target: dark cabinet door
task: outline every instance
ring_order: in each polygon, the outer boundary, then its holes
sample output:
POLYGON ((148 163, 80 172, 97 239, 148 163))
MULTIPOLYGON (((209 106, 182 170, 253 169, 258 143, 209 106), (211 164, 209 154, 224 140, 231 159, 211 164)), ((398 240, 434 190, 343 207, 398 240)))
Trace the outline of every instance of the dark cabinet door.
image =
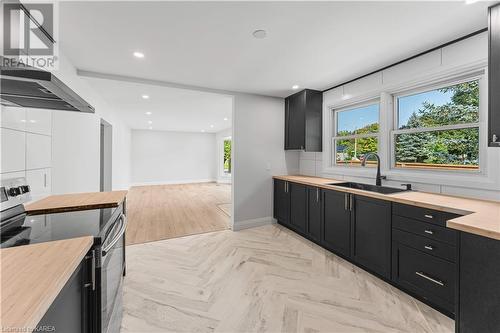
POLYGON ((281 180, 274 180, 274 218, 278 220, 278 222, 285 225, 289 225, 290 203, 290 199, 288 190, 289 184, 288 182, 281 180))
POLYGON ((387 201, 379 200, 361 196, 354 196, 353 205, 354 214, 353 219, 352 255, 354 260, 361 265, 389 279, 391 266, 391 203, 387 201))
POLYGON ((285 130, 287 133, 286 145, 285 149, 305 149, 305 123, 306 101, 306 91, 302 91, 302 92, 292 95, 287 98, 288 109, 287 122, 287 126, 285 130))
POLYGON ((307 197, 308 204, 307 217, 307 234, 311 240, 319 244, 321 237, 321 190, 316 187, 309 187, 307 190, 308 199, 307 197))
POLYGON ((92 311, 90 299, 92 297, 90 285, 84 286, 88 282, 87 277, 90 273, 86 258, 77 268, 38 324, 38 329, 41 331, 50 326, 51 332, 59 332, 63 333, 70 332, 80 332, 84 333, 91 332, 91 327, 92 319, 91 315, 92 311))
POLYGON ((321 241, 322 245, 329 250, 345 257, 350 257, 351 212, 349 209, 349 194, 330 190, 323 190, 323 201, 322 205, 323 211, 323 217, 321 241))
POLYGON ((296 183, 290 183, 288 188, 290 195, 290 215, 289 220, 292 227, 293 228, 302 233, 305 234, 306 230, 307 214, 307 187, 304 185, 296 183))
POLYGON ((500 4, 499 4, 489 8, 489 64, 488 68, 489 92, 488 96, 489 102, 489 135, 488 142, 490 142, 490 146, 500 147, 500 78, 500 4))

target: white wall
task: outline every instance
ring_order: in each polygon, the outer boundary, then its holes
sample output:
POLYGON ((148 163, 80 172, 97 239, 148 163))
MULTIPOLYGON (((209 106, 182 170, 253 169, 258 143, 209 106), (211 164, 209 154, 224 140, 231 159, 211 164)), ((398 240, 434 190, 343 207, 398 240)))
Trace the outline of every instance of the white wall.
POLYGON ((374 169, 354 167, 331 166, 331 162, 332 109, 376 98, 381 99, 380 120, 381 132, 379 152, 383 161, 381 170, 388 178, 386 184, 394 186, 404 183, 411 182, 417 190, 439 193, 477 197, 488 199, 500 199, 500 178, 498 172, 500 161, 499 149, 486 147, 487 79, 482 80, 480 108, 481 149, 486 152, 485 157, 480 163, 486 168, 483 174, 469 175, 458 175, 451 172, 441 173, 426 171, 395 170, 390 168, 390 144, 387 133, 392 125, 392 93, 412 88, 426 82, 437 82, 446 78, 451 78, 466 72, 474 72, 487 69, 487 34, 483 33, 380 72, 324 93, 323 98, 323 153, 313 153, 301 152, 300 157, 300 174, 322 176, 354 181, 369 182, 374 180, 374 169))
POLYGON ((54 72, 54 74, 95 108, 95 114, 89 114, 73 112, 53 111, 53 124, 52 157, 53 161, 52 190, 54 194, 76 192, 99 191, 99 169, 100 157, 99 153, 100 127, 100 117, 112 125, 113 129, 112 166, 112 189, 128 189, 130 182, 130 128, 120 119, 119 112, 106 103, 87 81, 76 74, 76 70, 69 60, 60 52, 59 70, 54 72))
POLYGON ((216 161, 215 165, 216 169, 217 181, 219 183, 231 183, 231 175, 224 173, 224 142, 225 138, 232 136, 232 128, 231 128, 216 132, 216 137, 215 141, 217 146, 215 147, 217 156, 216 157, 216 161))
POLYGON ((215 133, 210 133, 161 131, 141 130, 132 130, 131 149, 132 171, 132 185, 165 184, 216 181, 216 156, 215 133))
POLYGON ((233 229, 237 230, 271 222, 273 213, 273 188, 272 175, 297 174, 299 170, 299 153, 294 151, 284 152, 284 99, 241 94, 236 94, 234 98, 233 121, 233 201, 233 212, 234 222, 233 229))
POLYGON ((33 200, 41 198, 50 194, 51 190, 52 155, 51 151, 52 133, 52 111, 48 110, 6 107, 1 106, 1 126, 0 130, 1 134, 1 159, 0 178, 5 179, 21 177, 25 177, 31 186, 31 195, 33 200))

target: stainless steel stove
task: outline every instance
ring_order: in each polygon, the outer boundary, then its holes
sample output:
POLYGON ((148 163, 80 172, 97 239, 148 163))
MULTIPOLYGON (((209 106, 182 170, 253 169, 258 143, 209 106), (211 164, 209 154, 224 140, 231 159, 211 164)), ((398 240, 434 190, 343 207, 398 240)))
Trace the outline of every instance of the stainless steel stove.
POLYGON ((92 320, 90 332, 119 332, 121 321, 122 283, 125 272, 125 240, 126 220, 124 203, 118 207, 86 210, 40 215, 31 215, 25 211, 24 204, 31 200, 30 187, 24 178, 14 178, 0 182, 1 207, 0 216, 0 246, 4 248, 72 238, 83 236, 93 236, 94 240, 95 268, 93 298, 93 308, 95 312, 92 316, 92 320))

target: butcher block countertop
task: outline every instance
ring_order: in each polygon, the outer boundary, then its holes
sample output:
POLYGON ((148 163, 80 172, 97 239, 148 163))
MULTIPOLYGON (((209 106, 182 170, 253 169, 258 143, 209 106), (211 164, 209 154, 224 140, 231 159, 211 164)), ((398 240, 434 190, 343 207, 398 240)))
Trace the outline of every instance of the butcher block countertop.
POLYGON ((500 240, 500 202, 473 199, 415 191, 402 192, 391 194, 384 194, 336 186, 326 184, 333 183, 342 183, 346 181, 340 180, 298 175, 300 176, 275 176, 272 178, 328 189, 352 193, 385 200, 457 214, 464 215, 447 221, 447 227, 458 230, 482 236, 500 240))
POLYGON ((25 210, 30 214, 46 214, 81 210, 107 208, 120 206, 119 205, 124 201, 128 191, 112 191, 108 192, 99 192, 79 193, 59 195, 52 195, 40 200, 25 205, 25 210))
POLYGON ((37 325, 67 282, 93 244, 93 236, 83 237, 8 248, 0 250, 1 263, 0 267, 1 283, 1 294, 0 298, 1 316, 0 320, 2 332, 31 332, 37 325))

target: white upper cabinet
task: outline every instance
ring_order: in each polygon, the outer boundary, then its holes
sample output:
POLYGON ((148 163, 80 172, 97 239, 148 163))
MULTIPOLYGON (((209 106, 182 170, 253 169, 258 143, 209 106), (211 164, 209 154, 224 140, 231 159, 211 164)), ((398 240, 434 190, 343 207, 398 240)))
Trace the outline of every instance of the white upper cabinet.
POLYGON ((34 109, 27 109, 26 114, 26 131, 29 132, 42 134, 51 136, 52 131, 52 110, 34 109))
POLYGON ((30 133, 26 133, 26 170, 34 169, 47 168, 51 167, 51 137, 48 136, 30 133))
POLYGON ((1 168, 0 172, 3 173, 19 171, 23 171, 25 168, 25 154, 26 136, 25 132, 3 128, 1 128, 1 168))
POLYGON ((4 128, 15 129, 22 131, 24 131, 26 127, 26 109, 18 107, 10 107, 2 106, 1 111, 0 126, 4 128))

